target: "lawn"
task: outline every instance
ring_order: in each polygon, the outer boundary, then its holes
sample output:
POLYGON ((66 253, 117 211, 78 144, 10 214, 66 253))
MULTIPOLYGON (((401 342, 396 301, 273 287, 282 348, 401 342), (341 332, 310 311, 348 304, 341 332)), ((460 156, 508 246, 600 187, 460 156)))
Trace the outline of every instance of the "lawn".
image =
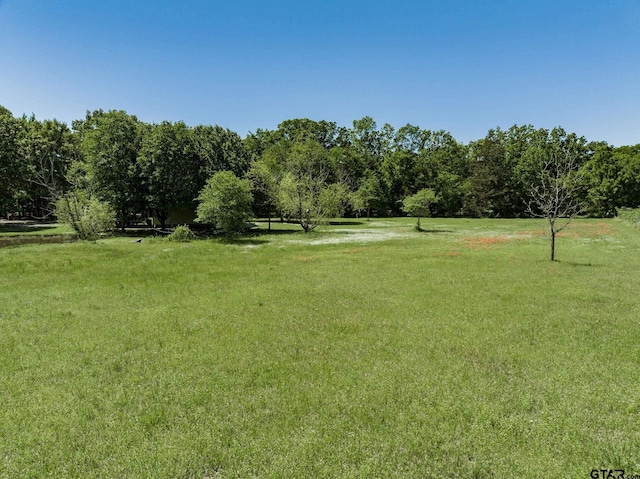
POLYGON ((576 220, 557 241, 557 262, 550 262, 542 223, 530 220, 423 219, 424 232, 416 232, 409 218, 342 221, 307 235, 275 222, 249 237, 234 241, 214 240, 174 243, 159 239, 110 238, 98 241, 0 248, 0 477, 144 477, 165 478, 296 477, 446 477, 479 478, 590 477, 591 469, 624 469, 627 475, 640 473, 640 320, 640 230, 614 220, 576 220))

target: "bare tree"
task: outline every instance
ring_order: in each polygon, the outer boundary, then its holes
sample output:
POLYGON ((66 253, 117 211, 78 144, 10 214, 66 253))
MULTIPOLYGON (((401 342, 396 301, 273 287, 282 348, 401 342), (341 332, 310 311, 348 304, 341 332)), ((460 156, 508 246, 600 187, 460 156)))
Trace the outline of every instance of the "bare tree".
POLYGON ((557 234, 567 227, 573 219, 584 210, 581 200, 580 190, 583 176, 580 169, 585 149, 585 140, 574 135, 566 136, 562 130, 557 129, 552 132, 547 144, 541 171, 536 182, 530 188, 530 199, 527 204, 527 211, 534 217, 546 219, 548 227, 548 236, 550 240, 550 260, 555 261, 555 243, 557 234))

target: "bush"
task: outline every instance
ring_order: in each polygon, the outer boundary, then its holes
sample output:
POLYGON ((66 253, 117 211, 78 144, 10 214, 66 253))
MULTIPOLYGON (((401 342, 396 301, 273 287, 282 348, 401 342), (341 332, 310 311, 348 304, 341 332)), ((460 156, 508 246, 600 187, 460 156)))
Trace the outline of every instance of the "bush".
POLYGON ((86 192, 78 191, 77 192, 69 193, 59 199, 56 203, 56 215, 59 221, 63 222, 71 226, 81 240, 95 240, 102 234, 112 231, 115 227, 115 211, 108 203, 100 201, 95 198, 89 198, 86 192))
POLYGON ((621 208, 617 210, 617 217, 622 220, 629 223, 633 224, 635 226, 640 226, 640 208, 621 208))
POLYGON ((239 179, 231 171, 222 171, 215 174, 210 178, 198 197, 199 204, 197 208, 197 216, 196 221, 207 224, 211 224, 220 229, 228 236, 244 232, 248 229, 248 222, 252 215, 251 206, 253 199, 251 192, 251 183, 246 180, 239 179))
POLYGON ((195 236, 188 226, 184 226, 180 225, 182 226, 177 226, 171 234, 167 236, 167 240, 171 241, 180 242, 188 242, 195 239, 195 236))

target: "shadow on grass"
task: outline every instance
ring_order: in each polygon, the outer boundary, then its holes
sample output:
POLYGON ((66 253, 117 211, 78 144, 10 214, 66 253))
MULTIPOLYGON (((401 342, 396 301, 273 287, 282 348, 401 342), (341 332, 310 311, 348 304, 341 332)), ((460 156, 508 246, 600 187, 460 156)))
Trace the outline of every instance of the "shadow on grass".
MULTIPOLYGON (((154 229, 148 228, 129 228, 124 231, 118 229, 112 232, 114 237, 133 237, 158 236, 163 236, 156 233, 154 229)), ((165 233, 169 235, 169 232, 165 233)))
POLYGON ((365 223, 364 221, 350 220, 332 220, 334 221, 329 221, 328 224, 334 226, 352 226, 361 225, 365 223))
POLYGON ((297 229, 274 229, 270 230, 266 229, 259 229, 253 230, 244 236, 247 237, 257 236, 274 235, 298 234, 303 232, 302 228, 297 229))
POLYGON ((236 237, 219 236, 215 236, 210 238, 218 241, 223 244, 236 245, 240 246, 247 245, 256 245, 254 246, 262 245, 270 243, 270 241, 266 239, 262 239, 258 238, 242 236, 236 237))
POLYGON ((20 236, 12 236, 0 237, 0 248, 26 245, 31 244, 55 244, 72 242, 76 240, 75 235, 67 234, 68 235, 61 234, 57 235, 42 235, 20 236))
POLYGON ((454 230, 446 229, 438 229, 424 228, 420 228, 416 227, 415 229, 417 232, 426 233, 452 233, 453 231, 454 230))
POLYGON ((602 265, 591 263, 593 262, 581 262, 567 261, 555 260, 554 262, 567 265, 573 267, 599 267, 602 265))
POLYGON ((224 244, 245 245, 261 245, 270 243, 270 240, 263 237, 274 235, 290 235, 292 234, 297 235, 303 232, 301 230, 285 229, 272 229, 271 231, 264 229, 255 229, 243 235, 228 237, 221 234, 216 234, 208 237, 211 239, 215 239, 224 244))
POLYGON ((0 234, 5 233, 24 233, 45 231, 57 228, 59 225, 38 225, 36 226, 32 225, 10 224, 8 225, 0 225, 0 234))

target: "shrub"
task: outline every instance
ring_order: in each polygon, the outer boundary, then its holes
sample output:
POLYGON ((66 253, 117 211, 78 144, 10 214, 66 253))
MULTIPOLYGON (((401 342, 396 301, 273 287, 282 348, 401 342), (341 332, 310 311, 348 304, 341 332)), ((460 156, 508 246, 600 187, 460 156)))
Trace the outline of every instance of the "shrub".
POLYGON ((210 178, 198 197, 199 202, 196 221, 207 224, 211 224, 220 229, 228 236, 246 231, 248 227, 248 222, 252 214, 251 205, 253 198, 251 192, 251 183, 246 180, 239 179, 230 171, 222 171, 215 174, 210 178))
POLYGON ((167 236, 168 241, 183 242, 188 242, 195 239, 195 236, 188 226, 180 225, 182 226, 177 226, 171 234, 167 236))
POLYGON ((617 210, 617 217, 622 220, 629 223, 633 224, 635 226, 640 226, 640 208, 621 208, 617 210))
POLYGON ((115 227, 115 211, 108 203, 100 201, 94 197, 90 198, 84 191, 77 191, 65 195, 56 202, 56 215, 59 221, 63 222, 71 226, 81 240, 95 240, 102 234, 112 231, 115 227))

